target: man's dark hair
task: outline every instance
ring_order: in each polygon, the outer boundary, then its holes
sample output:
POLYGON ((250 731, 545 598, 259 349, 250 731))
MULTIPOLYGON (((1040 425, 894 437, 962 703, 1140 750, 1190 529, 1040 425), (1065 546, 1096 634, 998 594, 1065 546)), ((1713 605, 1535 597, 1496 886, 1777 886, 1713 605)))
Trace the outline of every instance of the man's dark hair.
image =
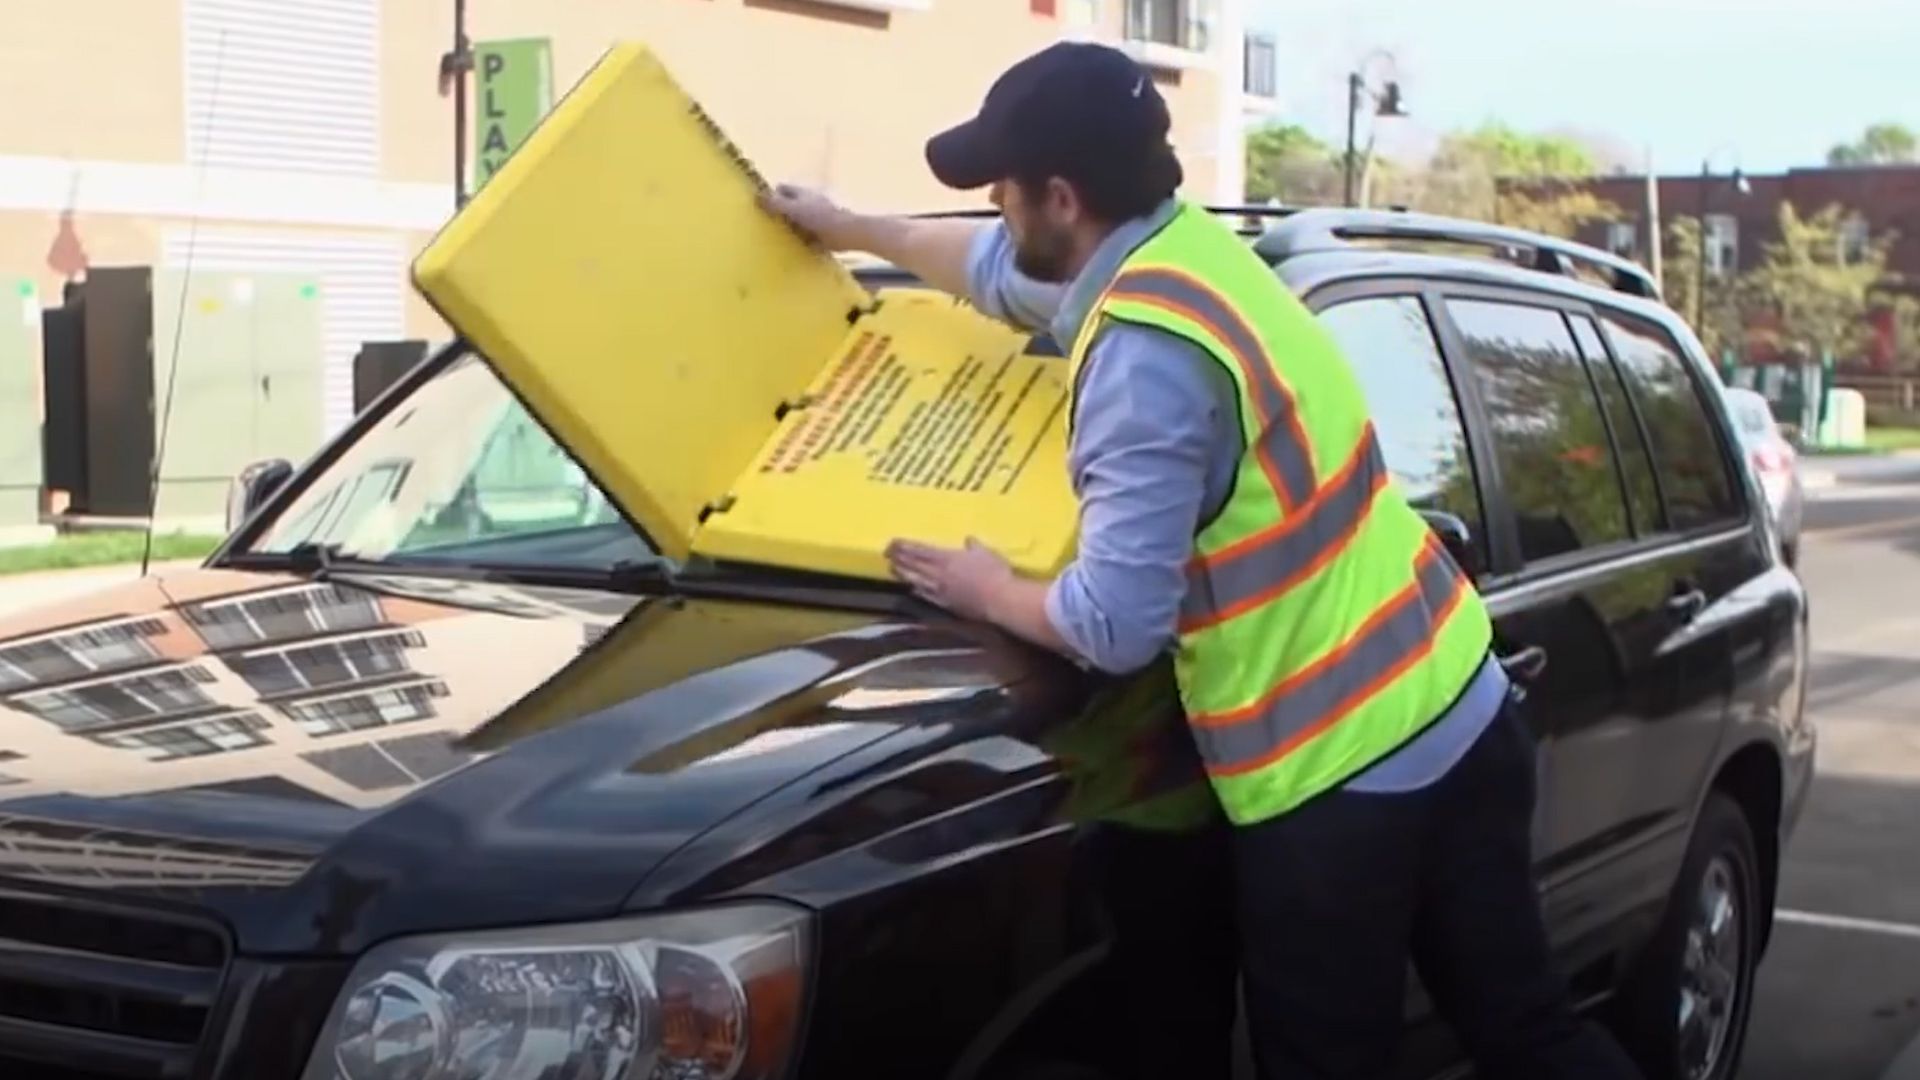
POLYGON ((1138 167, 1077 168, 1071 165, 1053 169, 1033 168, 1020 170, 1013 178, 1030 201, 1043 198, 1047 180, 1056 176, 1070 183, 1088 212, 1098 221, 1111 225, 1148 214, 1177 192, 1184 179, 1184 170, 1173 148, 1164 143, 1148 152, 1138 167))

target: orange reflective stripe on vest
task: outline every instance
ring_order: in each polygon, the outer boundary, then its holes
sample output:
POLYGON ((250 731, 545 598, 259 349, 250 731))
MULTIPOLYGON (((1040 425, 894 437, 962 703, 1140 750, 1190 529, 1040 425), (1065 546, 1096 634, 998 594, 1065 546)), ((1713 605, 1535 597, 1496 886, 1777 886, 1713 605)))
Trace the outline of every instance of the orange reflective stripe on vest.
POLYGON ((1366 703, 1371 696, 1429 653, 1435 643, 1435 634, 1467 592, 1467 584, 1434 543, 1428 543, 1417 560, 1415 579, 1373 614, 1351 638, 1276 685, 1251 706, 1225 713, 1191 715, 1190 720, 1210 774, 1227 776, 1248 772, 1271 764, 1366 703))
POLYGON ((1108 294, 1110 300, 1131 302, 1160 308, 1197 325, 1228 346, 1253 392, 1251 401, 1259 423, 1276 433, 1275 446, 1264 441, 1254 449, 1283 506, 1288 512, 1308 499, 1315 488, 1312 450, 1301 424, 1292 394, 1281 381, 1262 341, 1231 304, 1198 279, 1183 272, 1162 266, 1124 271, 1108 294))
POLYGON ((1189 571, 1189 587, 1182 605, 1179 628, 1184 633, 1204 628, 1253 609, 1287 591, 1339 554, 1365 521, 1375 496, 1387 484, 1388 472, 1370 423, 1340 471, 1292 515, 1213 553, 1196 556, 1189 571))

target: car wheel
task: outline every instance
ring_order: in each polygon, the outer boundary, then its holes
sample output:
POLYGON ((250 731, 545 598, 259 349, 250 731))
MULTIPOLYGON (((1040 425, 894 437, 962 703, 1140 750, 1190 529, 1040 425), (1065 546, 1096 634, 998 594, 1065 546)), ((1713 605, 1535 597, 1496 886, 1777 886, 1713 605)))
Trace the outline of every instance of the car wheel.
POLYGON ((1650 1080, 1730 1080, 1736 1073, 1751 1009, 1762 921, 1760 872, 1756 847, 1747 819, 1733 800, 1716 791, 1705 802, 1680 876, 1660 927, 1615 1001, 1621 1037, 1650 1080))

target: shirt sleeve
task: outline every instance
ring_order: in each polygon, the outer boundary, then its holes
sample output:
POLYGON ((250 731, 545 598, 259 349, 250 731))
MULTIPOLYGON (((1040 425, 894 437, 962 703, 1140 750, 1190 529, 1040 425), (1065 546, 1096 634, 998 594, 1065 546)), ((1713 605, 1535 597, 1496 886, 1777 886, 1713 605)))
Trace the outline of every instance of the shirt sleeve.
POLYGON ((980 231, 969 249, 968 270, 969 301, 977 308, 992 317, 1035 333, 1044 332, 1061 305, 1066 286, 1044 283, 1022 274, 1015 265, 1013 243, 1003 221, 996 221, 991 227, 980 231))
POLYGON ((1205 490, 1221 405, 1205 375, 1206 359, 1197 347, 1173 335, 1146 327, 1116 326, 1105 330, 1087 364, 1077 400, 1071 467, 1081 510, 1078 556, 1049 588, 1045 610, 1058 633, 1089 665, 1116 674, 1148 666, 1173 643, 1205 490))

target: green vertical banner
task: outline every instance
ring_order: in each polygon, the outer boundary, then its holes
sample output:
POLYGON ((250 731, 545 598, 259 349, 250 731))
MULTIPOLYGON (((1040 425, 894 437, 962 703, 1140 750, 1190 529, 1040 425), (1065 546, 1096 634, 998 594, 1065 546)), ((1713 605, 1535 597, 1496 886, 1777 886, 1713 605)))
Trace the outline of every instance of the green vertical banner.
POLYGON ((477 103, 475 108, 476 190, 491 179, 552 106, 552 88, 550 39, 524 38, 475 43, 474 58, 477 103))

